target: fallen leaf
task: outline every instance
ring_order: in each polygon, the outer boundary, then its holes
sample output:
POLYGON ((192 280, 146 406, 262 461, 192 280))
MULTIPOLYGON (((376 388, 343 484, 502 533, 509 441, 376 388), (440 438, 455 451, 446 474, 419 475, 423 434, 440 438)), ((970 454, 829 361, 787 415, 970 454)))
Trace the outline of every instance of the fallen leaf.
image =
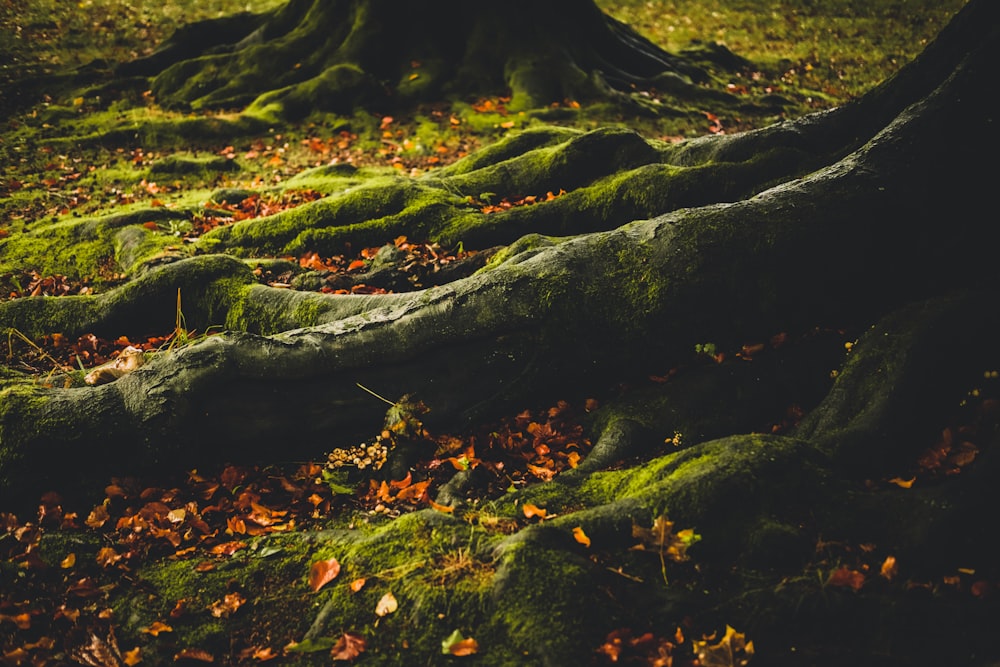
POLYGON ((754 654, 753 641, 746 641, 745 634, 736 632, 732 627, 727 625, 724 637, 716 644, 710 644, 710 640, 693 640, 693 649, 702 667, 733 667, 746 665, 754 654))
POLYGON ((236 612, 247 600, 238 592, 233 592, 225 595, 223 599, 215 602, 208 608, 213 617, 219 618, 228 616, 236 612))
POLYGON ((916 479, 915 477, 908 480, 904 480, 898 477, 894 477, 888 481, 900 487, 908 489, 912 487, 916 479))
POLYGON ((98 550, 96 557, 96 562, 103 567, 107 568, 117 563, 122 557, 113 547, 104 547, 98 550))
POLYGON ((355 593, 360 591, 364 587, 366 583, 366 578, 357 578, 350 583, 350 590, 355 593))
POLYGON ((478 651, 478 644, 474 638, 465 638, 459 630, 455 629, 449 636, 442 641, 442 654, 447 655, 464 656, 474 654, 478 651))
POLYGON ((241 541, 232 541, 221 544, 215 546, 210 549, 210 553, 217 555, 223 555, 230 556, 239 550, 246 547, 248 543, 241 541))
POLYGON ((122 664, 123 660, 113 631, 109 631, 108 638, 102 639, 95 634, 91 633, 89 642, 85 645, 69 650, 70 654, 76 662, 93 667, 117 667, 122 664))
POLYGON ((339 575, 341 567, 336 558, 331 558, 328 560, 314 562, 310 569, 309 576, 309 584, 311 589, 315 592, 334 579, 339 575))
POLYGON ((435 510, 443 513, 450 514, 454 512, 455 508, 456 507, 440 504, 431 499, 428 499, 428 503, 431 508, 435 510))
POLYGON ((214 662, 214 656, 210 653, 202 649, 187 648, 174 655, 174 661, 187 660, 210 663, 214 662))
POLYGON ((149 627, 142 630, 143 633, 149 634, 155 637, 162 633, 173 632, 172 627, 159 621, 154 621, 149 627))
POLYGON ((396 611, 398 607, 398 602, 391 592, 384 595, 379 601, 376 606, 375 612, 378 616, 383 617, 396 611))
POLYGON ((267 647, 254 650, 251 657, 254 659, 262 662, 271 660, 278 657, 279 654, 270 647, 267 647))
POLYGON ((366 650, 367 644, 366 640, 359 634, 352 632, 344 632, 337 642, 331 650, 331 656, 333 660, 338 661, 352 660, 357 657, 366 650))
POLYGON ((546 510, 531 503, 525 503, 522 507, 523 514, 527 518, 537 517, 540 519, 545 519, 547 515, 546 510))
POLYGON ((591 544, 590 538, 586 535, 582 527, 577 526, 573 528, 573 535, 575 540, 579 543, 589 548, 591 544))
POLYGON ((686 529, 673 533, 674 523, 662 515, 654 520, 653 528, 649 529, 633 524, 632 536, 640 540, 640 544, 633 548, 655 550, 665 557, 677 562, 682 562, 688 560, 687 549, 692 545, 700 540, 700 536, 691 529, 686 529))
POLYGON ((478 652, 478 642, 473 638, 467 638, 451 645, 450 650, 451 655, 458 656, 460 657, 474 654, 478 652))
POLYGON ((31 618, 29 613, 20 613, 22 614, 10 615, 0 614, 0 621, 9 621, 15 624, 19 629, 24 630, 30 629, 31 623, 31 618))
POLYGON ((896 560, 894 556, 888 556, 883 562, 880 569, 880 575, 890 581, 897 575, 898 571, 896 560))
POLYGON ((865 584, 865 575, 857 570, 852 570, 845 566, 841 566, 831 574, 827 581, 827 585, 843 587, 849 587, 855 591, 859 590, 865 584))
POLYGON ((132 667, 142 661, 141 648, 137 646, 131 650, 123 652, 123 661, 128 667, 132 667))
POLYGON ((66 569, 70 569, 75 565, 76 559, 75 553, 69 553, 60 563, 61 568, 66 569))

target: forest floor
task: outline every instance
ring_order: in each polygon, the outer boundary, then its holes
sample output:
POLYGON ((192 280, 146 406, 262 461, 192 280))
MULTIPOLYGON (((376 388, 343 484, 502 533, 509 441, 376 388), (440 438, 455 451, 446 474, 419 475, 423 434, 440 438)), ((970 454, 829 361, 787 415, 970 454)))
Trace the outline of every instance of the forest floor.
MULTIPOLYGON (((490 144, 511 130, 552 123, 585 128, 621 123, 657 139, 676 140, 712 133, 734 132, 778 120, 719 117, 706 108, 703 122, 607 116, 607 109, 587 109, 572 101, 537 113, 510 114, 499 97, 443 103, 393 117, 359 111, 349 122, 312 119, 258 136, 177 147, 169 136, 130 146, 71 145, 63 141, 70 131, 101 123, 108 113, 140 120, 174 117, 154 104, 100 110, 94 100, 63 97, 73 83, 59 75, 97 60, 120 62, 148 54, 179 24, 246 8, 250 3, 233 0, 205 2, 139 0, 126 4, 111 0, 11 2, 0 4, 0 90, 20 90, 21 100, 0 99, 0 238, 20 232, 37 220, 100 215, 142 206, 167 208, 206 198, 214 190, 276 187, 308 168, 337 164, 381 168, 419 177, 490 144), (163 166, 179 155, 205 160, 205 170, 178 176, 163 166), (63 128, 50 122, 53 107, 66 120, 63 128)), ((432 504, 432 489, 452 472, 478 465, 503 469, 511 488, 544 481, 579 462, 589 446, 580 424, 598 402, 528 406, 499 423, 485 424, 476 433, 431 435, 437 455, 418 464, 419 477, 356 488, 340 485, 327 461, 290 463, 273 469, 233 466, 162 479, 109 480, 98 505, 69 506, 55 492, 39 499, 37 516, 13 516, 0 507, 0 556, 19 565, 4 572, 42 570, 30 546, 40 531, 90 530, 103 536, 104 546, 92 551, 67 541, 55 567, 32 583, 32 592, 52 596, 48 606, 0 598, 0 659, 7 664, 42 664, 54 654, 52 636, 89 613, 97 624, 106 610, 87 603, 101 594, 96 571, 115 570, 127 586, 129 560, 206 548, 205 571, 245 547, 249 537, 303 529, 336 511, 382 519, 432 504)), ((870 3, 857 0, 775 2, 763 13, 757 5, 736 0, 600 1, 600 6, 671 51, 682 51, 696 41, 719 41, 758 67, 731 82, 731 91, 753 97, 777 93, 795 102, 802 112, 841 105, 880 83, 918 54, 963 4, 962 0, 870 3)), ((179 303, 177 327, 142 340, 49 337, 34 341, 10 332, 2 342, 7 366, 35 373, 42 382, 60 382, 63 374, 107 363, 129 345, 153 351, 205 333, 184 331, 179 303)), ((99 275, 66 275, 35 266, 0 273, 0 299, 94 293, 119 282, 113 271, 99 275)), ((894 562, 866 552, 863 545, 828 544, 816 557, 815 570, 827 568, 835 587, 860 587, 866 576, 892 578, 894 562)), ((228 221, 268 215, 323 195, 307 190, 245 199, 237 205, 216 202, 217 216, 205 215, 202 229, 176 228, 177 239, 228 221)), ((601 648, 608 661, 653 664, 665 644, 684 642, 680 628, 670 637, 610 636, 601 648)), ((427 267, 467 259, 467 249, 437 247, 400 237, 394 246, 411 255, 414 277, 427 267)), ((320 257, 314 253, 291 259, 303 266, 336 274, 357 271, 379 248, 359 248, 353 256, 320 257)), ((102 651, 114 649, 120 664, 136 664, 142 656, 94 634, 76 660, 95 665, 102 651)), ((284 647, 260 644, 249 634, 241 650, 246 661, 268 661, 284 647)), ((247 602, 241 590, 220 594, 211 614, 226 618, 247 602)), ((341 565, 318 560, 307 576, 314 592, 334 578, 341 565)), ((702 643, 750 657, 740 634, 702 643)), ((496 530, 510 533, 545 516, 545 508, 525 505, 523 521, 496 530)), ((535 200, 491 201, 483 197, 482 208, 530 205, 535 200)), ((195 648, 179 647, 179 660, 206 661, 195 648)), ((348 658, 361 652, 346 632, 342 652, 348 658)), ((411 436, 420 410, 403 414, 406 433, 411 436)), ((694 536, 681 531, 672 546, 681 553, 694 536)), ((460 634, 451 645, 454 656, 472 648, 460 634)), ((394 612, 395 599, 380 599, 381 615, 394 612)), ((444 570, 473 567, 459 555, 444 570)), ((164 623, 144 631, 154 637, 171 631, 164 623)), ((382 441, 400 436, 387 421, 382 441)), ((253 2, 252 10, 261 12, 279 2, 253 2)), ((687 566, 674 565, 670 576, 684 578, 687 566)), ((281 285, 282 275, 269 275, 264 281, 281 285)), ((178 599, 176 619, 187 613, 178 599)))

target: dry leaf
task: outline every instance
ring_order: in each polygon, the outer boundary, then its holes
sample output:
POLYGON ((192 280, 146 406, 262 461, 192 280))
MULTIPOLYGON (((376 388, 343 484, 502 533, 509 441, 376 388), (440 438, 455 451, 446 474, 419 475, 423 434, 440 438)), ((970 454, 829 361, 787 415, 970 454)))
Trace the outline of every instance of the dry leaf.
POLYGON ((446 655, 463 656, 474 654, 478 651, 478 644, 474 638, 465 638, 459 630, 455 629, 449 636, 442 641, 442 654, 446 655))
POLYGON ((350 583, 350 590, 355 593, 360 591, 364 587, 366 583, 366 578, 357 578, 350 583))
POLYGON ((640 544, 633 548, 655 550, 665 557, 677 562, 682 562, 688 560, 687 550, 690 546, 700 540, 700 536, 691 529, 686 529, 673 533, 674 523, 662 515, 655 519, 652 529, 647 529, 637 525, 633 525, 632 536, 640 540, 640 544))
POLYGON ((546 510, 531 503, 526 503, 522 506, 522 510, 526 518, 538 517, 540 519, 545 519, 547 515, 546 510))
POLYGON ((66 569, 72 568, 75 565, 76 559, 75 553, 69 553, 60 563, 61 568, 66 569))
POLYGON ((451 506, 440 504, 431 499, 428 499, 428 503, 432 509, 440 512, 449 514, 454 513, 455 508, 451 506))
POLYGON ((336 578, 339 574, 341 567, 335 557, 328 560, 314 562, 310 569, 309 576, 309 584, 311 589, 316 592, 326 584, 336 578))
POLYGON ((121 555, 117 553, 115 549, 111 547, 104 547, 98 550, 96 557, 96 562, 100 565, 106 568, 111 566, 121 560, 121 555))
POLYGON ((142 661, 141 651, 141 647, 135 647, 134 649, 127 651, 123 655, 123 661, 128 667, 132 667, 142 661))
POLYGON ((205 650, 192 648, 187 648, 174 655, 174 661, 187 660, 210 663, 214 662, 214 656, 205 650))
POLYGON ((849 587, 856 591, 860 589, 864 585, 865 579, 865 575, 857 570, 851 570, 846 566, 842 566, 830 574, 826 585, 845 587, 849 587))
POLYGON ((474 654, 478 652, 478 642, 473 638, 467 638, 455 643, 450 646, 450 654, 456 656, 465 656, 474 654))
POLYGON ((359 634, 351 632, 345 632, 331 650, 331 658, 336 661, 352 660, 365 651, 367 644, 366 640, 359 634))
POLYGON ((577 526, 573 528, 573 535, 575 540, 579 543, 589 548, 591 544, 590 538, 586 535, 582 527, 577 526))
POLYGON ((113 631, 109 631, 106 641, 95 634, 91 633, 89 641, 86 645, 72 649, 68 652, 76 662, 92 667, 118 667, 123 664, 123 659, 116 641, 113 631))
POLYGON ((227 617, 239 609, 246 601, 244 597, 239 592, 234 592, 225 595, 223 599, 215 602, 208 608, 213 617, 219 618, 223 617, 227 617))
POLYGON ((383 617, 396 611, 398 607, 398 602, 391 592, 384 595, 379 601, 376 606, 375 612, 378 616, 383 617))
POLYGON ((701 667, 740 667, 748 663, 754 652, 752 641, 747 642, 744 634, 736 632, 732 627, 727 625, 724 637, 716 644, 710 644, 710 640, 694 640, 693 645, 694 651, 698 658, 701 667))
POLYGON ((890 581, 897 575, 898 571, 896 560, 894 556, 888 556, 881 565, 880 572, 881 576, 890 581))
POLYGON ((157 636, 162 633, 169 632, 173 632, 173 628, 168 625, 159 621, 156 621, 147 628, 141 631, 153 636, 157 636))

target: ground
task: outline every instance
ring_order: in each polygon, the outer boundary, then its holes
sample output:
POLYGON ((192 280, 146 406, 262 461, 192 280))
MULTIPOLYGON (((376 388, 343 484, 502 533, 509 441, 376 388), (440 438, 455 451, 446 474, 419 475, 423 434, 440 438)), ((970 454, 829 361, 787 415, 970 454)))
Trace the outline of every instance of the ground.
MULTIPOLYGON (((240 114, 164 112, 149 95, 108 103, 104 83, 19 109, 6 126, 1 272, 7 297, 0 307, 9 334, 0 415, 5 535, 0 625, 5 661, 13 664, 186 662, 313 664, 355 659, 362 664, 844 664, 991 664, 998 572, 986 539, 995 455, 998 357, 990 233, 975 222, 989 176, 956 167, 995 140, 982 82, 992 60, 962 55, 953 42, 995 44, 995 12, 986 9, 943 46, 899 83, 835 111, 805 116, 872 87, 851 82, 859 56, 804 52, 797 32, 779 57, 769 56, 775 22, 801 30, 821 19, 810 4, 773 12, 758 52, 736 48, 755 21, 736 11, 714 18, 738 54, 769 66, 733 73, 727 93, 763 99, 781 88, 782 105, 749 118, 705 110, 676 117, 625 117, 623 107, 562 101, 543 110, 512 111, 503 95, 433 104, 405 114, 364 111, 268 128, 240 114), (958 120, 987 115, 977 141, 951 135, 958 120)), ((833 36, 864 34, 857 55, 895 39, 846 7, 826 25, 833 36)), ((689 31, 677 2, 649 15, 629 3, 614 8, 655 37, 662 22, 689 31)), ((905 41, 910 52, 878 59, 885 66, 907 63, 946 21, 937 14, 905 41)))

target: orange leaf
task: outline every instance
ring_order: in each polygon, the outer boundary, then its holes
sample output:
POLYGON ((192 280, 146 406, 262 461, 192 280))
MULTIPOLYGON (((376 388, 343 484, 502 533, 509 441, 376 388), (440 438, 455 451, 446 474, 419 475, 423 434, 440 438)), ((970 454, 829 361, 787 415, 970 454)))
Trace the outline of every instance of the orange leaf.
POLYGON ((335 557, 328 560, 314 562, 310 569, 309 576, 309 584, 311 589, 315 592, 334 579, 339 575, 341 567, 335 557))
POLYGON ((917 478, 914 477, 908 480, 904 480, 898 477, 896 477, 889 480, 889 482, 895 484, 900 487, 905 489, 911 488, 917 478))
POLYGON ((347 269, 348 271, 352 271, 364 268, 366 266, 366 262, 362 259, 353 260, 349 265, 347 269))
POLYGON ((352 660, 365 651, 367 644, 366 640, 359 634, 352 632, 345 632, 331 650, 331 656, 333 660, 338 661, 352 660))
POLYGON ((522 508, 525 517, 528 518, 538 517, 540 519, 545 519, 547 515, 546 510, 531 503, 525 503, 522 508))
POLYGON ((448 514, 454 513, 455 508, 451 506, 440 504, 431 499, 427 499, 430 507, 437 511, 442 512, 448 514))
POLYGON ((75 553, 69 553, 60 563, 61 568, 66 569, 72 568, 75 565, 76 559, 75 553))
POLYGON ((418 500, 424 496, 430 483, 430 479, 424 481, 415 483, 399 491, 395 498, 398 500, 418 500))
POLYGON ((856 591, 861 589, 865 582, 865 578, 864 574, 856 570, 850 570, 847 566, 842 566, 832 573, 827 581, 827 585, 845 587, 849 587, 856 591))
POLYGON ((880 571, 880 575, 890 581, 895 577, 898 572, 895 556, 888 556, 881 565, 880 571))
POLYGON ((121 559, 121 555, 116 552, 114 548, 110 547, 102 547, 98 552, 96 556, 96 562, 105 568, 115 564, 121 559))
POLYGON ((140 646, 123 653, 123 661, 128 667, 132 667, 142 661, 141 650, 140 646))
POLYGON ((351 591, 356 593, 362 589, 365 586, 367 579, 362 577, 354 580, 350 583, 350 587, 351 591))
POLYGON ((478 642, 473 638, 469 638, 456 642, 450 646, 450 653, 455 656, 465 656, 474 654, 478 652, 478 642))
POLYGON ((155 637, 162 633, 173 632, 173 628, 168 625, 159 621, 156 621, 147 628, 141 631, 155 637))
POLYGON ((210 549, 210 553, 217 555, 223 555, 230 556, 239 550, 247 546, 246 542, 238 541, 232 541, 221 544, 215 546, 210 549))
POLYGON ((578 526, 573 528, 573 535, 575 540, 579 543, 589 548, 591 544, 591 540, 585 533, 582 527, 578 526))

